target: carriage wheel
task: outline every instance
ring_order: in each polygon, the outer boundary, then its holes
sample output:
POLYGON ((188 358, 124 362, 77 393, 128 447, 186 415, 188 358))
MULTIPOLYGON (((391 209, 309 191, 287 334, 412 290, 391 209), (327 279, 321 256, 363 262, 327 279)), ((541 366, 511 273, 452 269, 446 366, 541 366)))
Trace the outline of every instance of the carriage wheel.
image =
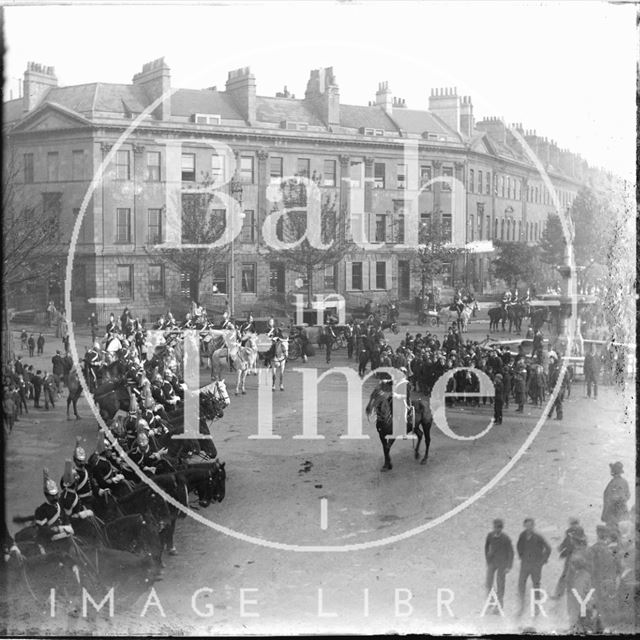
POLYGON ((391 326, 391 329, 394 334, 398 334, 399 330, 398 324, 394 322, 393 322, 391 326))
POLYGON ((438 323, 438 318, 436 317, 431 317, 429 320, 429 325, 432 327, 436 326, 438 323))
POLYGON ((334 348, 338 349, 342 349, 347 347, 347 340, 344 334, 340 334, 337 339, 335 344, 338 345, 334 348))
POLYGON ((301 353, 301 349, 300 345, 297 340, 291 343, 289 348, 288 359, 292 360, 296 360, 300 357, 301 353))

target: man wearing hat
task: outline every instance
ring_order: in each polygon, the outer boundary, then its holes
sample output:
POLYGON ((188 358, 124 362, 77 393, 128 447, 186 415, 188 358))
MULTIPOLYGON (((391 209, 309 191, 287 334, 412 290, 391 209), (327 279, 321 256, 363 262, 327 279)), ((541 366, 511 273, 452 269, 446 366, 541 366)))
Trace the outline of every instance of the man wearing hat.
POLYGON ((63 512, 59 500, 59 490, 54 480, 49 477, 48 469, 43 469, 43 488, 45 497, 45 501, 35 510, 34 521, 37 527, 37 538, 40 543, 49 545, 58 541, 69 537, 74 533, 73 528, 69 525, 65 525, 63 519, 63 512))
POLYGON ((84 506, 77 492, 78 475, 72 465, 72 460, 65 460, 65 469, 61 481, 62 490, 59 501, 63 511, 66 522, 71 522, 72 519, 83 519, 93 516, 93 511, 84 506))
POLYGON ((518 587, 520 603, 520 609, 518 615, 522 615, 524 609, 526 585, 530 576, 534 589, 540 589, 542 568, 547 562, 551 552, 551 548, 545 539, 535 531, 535 524, 533 518, 526 518, 523 524, 525 529, 520 535, 516 546, 521 563, 520 571, 518 581, 518 587))
POLYGON ((494 424, 498 425, 502 424, 503 414, 504 387, 502 374, 496 374, 493 382, 495 391, 494 404, 494 424))
POLYGON ((551 418, 554 408, 556 411, 556 420, 562 421, 563 417, 563 403, 566 384, 566 372, 561 376, 561 368, 556 355, 555 352, 551 352, 549 356, 550 363, 549 366, 549 385, 552 392, 556 385, 559 385, 558 394, 554 403, 549 412, 548 417, 551 418))
POLYGON ((566 588, 567 573, 569 568, 570 557, 573 551, 576 546, 576 542, 585 539, 583 528, 580 526, 578 518, 572 517, 569 520, 569 527, 565 532, 565 536, 558 548, 560 557, 565 559, 563 570, 555 589, 552 599, 556 600, 564 595, 566 588))
POLYGON ((619 566, 615 546, 611 544, 611 530, 605 525, 597 525, 596 530, 597 540, 587 551, 590 562, 593 585, 595 589, 595 602, 599 613, 603 620, 604 624, 608 626, 613 621, 618 607, 617 594, 617 584, 619 566))
POLYGON ((128 487, 123 474, 119 472, 106 455, 106 447, 104 435, 101 431, 98 435, 96 450, 89 460, 89 464, 91 471, 91 479, 94 484, 95 492, 100 498, 108 492, 112 492, 117 497, 124 495, 127 491, 128 487))
MULTIPOLYGON (((485 543, 485 557, 487 565, 486 584, 486 589, 488 594, 493 588, 495 576, 497 591, 496 595, 502 609, 505 589, 505 581, 506 573, 511 570, 513 564, 514 554, 513 546, 510 538, 503 532, 504 524, 503 519, 494 519, 493 524, 493 529, 487 536, 485 543)), ((498 609, 494 609, 493 613, 499 613, 498 609)))
POLYGON ((77 478, 75 488, 77 494, 83 504, 92 504, 93 496, 91 477, 86 465, 87 460, 84 448, 80 445, 81 439, 78 435, 76 439, 76 445, 73 454, 73 470, 77 478))
POLYGON ((628 482, 622 477, 623 471, 623 464, 618 461, 609 465, 612 477, 604 491, 603 498, 603 510, 601 516, 601 520, 610 526, 616 526, 622 520, 628 519, 629 515, 627 506, 627 502, 630 498, 630 492, 628 482))

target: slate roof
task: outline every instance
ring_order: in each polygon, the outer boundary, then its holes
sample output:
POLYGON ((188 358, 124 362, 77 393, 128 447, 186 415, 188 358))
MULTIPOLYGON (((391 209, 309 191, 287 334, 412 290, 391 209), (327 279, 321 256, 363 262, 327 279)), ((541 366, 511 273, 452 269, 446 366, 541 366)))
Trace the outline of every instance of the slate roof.
POLYGON ((454 131, 439 118, 428 111, 417 110, 404 108, 397 108, 393 110, 393 118, 400 128, 404 130, 408 133, 421 134, 426 131, 439 134, 460 138, 459 134, 454 131))
POLYGON ((303 100, 288 98, 266 97, 260 96, 256 98, 256 113, 258 122, 279 123, 284 120, 302 122, 306 123, 313 126, 326 126, 309 107, 309 105, 303 100))
POLYGON ((361 127, 382 129, 386 131, 398 132, 398 127, 382 108, 377 106, 361 106, 340 104, 340 124, 345 127, 357 129, 361 127))
POLYGON ((225 92, 221 92, 209 89, 198 90, 188 89, 177 89, 171 96, 171 111, 173 115, 182 116, 190 116, 196 113, 211 114, 220 115, 222 119, 239 120, 243 120, 242 116, 235 106, 232 99, 225 92))

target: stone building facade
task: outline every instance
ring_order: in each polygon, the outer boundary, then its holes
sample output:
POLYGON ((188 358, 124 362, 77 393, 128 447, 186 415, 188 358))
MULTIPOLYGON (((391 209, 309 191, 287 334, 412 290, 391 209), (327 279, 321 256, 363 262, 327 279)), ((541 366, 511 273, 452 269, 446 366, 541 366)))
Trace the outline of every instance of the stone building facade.
MULTIPOLYGON (((349 241, 359 232, 368 243, 365 250, 355 243, 344 260, 315 274, 314 291, 344 294, 349 306, 358 306, 366 300, 413 299, 420 287, 412 265, 413 250, 402 246, 415 228, 407 224, 408 216, 416 216, 420 225, 437 221, 450 232, 451 243, 470 252, 450 265, 437 284, 445 296, 453 286, 467 286, 479 293, 492 292, 503 284, 492 281, 489 269, 493 239, 537 243, 549 213, 570 205, 580 187, 593 179, 594 171, 577 155, 518 125, 508 126, 497 116, 475 121, 472 100, 452 88, 432 89, 427 109, 411 109, 382 82, 368 106, 342 104, 333 68, 311 70, 304 97, 296 98, 285 89, 273 98, 256 94, 256 80, 248 67, 229 72, 225 89, 172 89, 170 69, 162 58, 146 64, 129 84, 94 83, 60 88, 53 68, 31 63, 24 75, 23 97, 4 103, 6 148, 19 166, 25 201, 59 210, 62 247, 59 264, 53 265, 50 280, 25 293, 25 301, 40 305, 50 296, 62 300, 61 289, 69 243, 80 210, 85 210, 76 240, 72 292, 74 316, 126 306, 147 318, 170 309, 181 311, 188 303, 190 282, 151 248, 157 241, 167 241, 168 216, 186 192, 213 178, 220 182, 220 204, 214 206, 223 216, 232 174, 241 185, 242 230, 234 242, 233 283, 236 313, 252 309, 257 313, 306 290, 300 287, 300 275, 264 255, 262 225, 272 210, 268 187, 291 175, 315 181, 323 195, 331 195, 350 216, 349 241)), ((200 287, 201 302, 213 308, 230 295, 232 263, 220 266, 200 287), (223 296, 211 292, 214 281, 223 296)))

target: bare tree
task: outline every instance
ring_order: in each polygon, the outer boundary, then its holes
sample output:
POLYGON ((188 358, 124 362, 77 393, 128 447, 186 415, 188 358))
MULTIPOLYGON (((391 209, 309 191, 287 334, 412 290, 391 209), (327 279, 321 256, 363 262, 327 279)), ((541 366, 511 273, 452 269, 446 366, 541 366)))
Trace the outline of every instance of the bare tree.
POLYGON ((221 238, 225 230, 227 222, 226 210, 216 207, 214 194, 208 190, 212 183, 211 175, 203 174, 203 178, 196 189, 180 193, 181 228, 181 242, 185 244, 202 245, 202 248, 162 248, 148 247, 147 252, 154 255, 159 255, 179 273, 188 275, 191 300, 200 300, 201 286, 205 279, 214 274, 216 267, 227 264, 229 257, 229 244, 214 248, 207 247, 221 238))
MULTIPOLYGON (((307 305, 310 309, 313 296, 313 278, 315 273, 329 266, 334 266, 344 258, 350 247, 346 237, 346 212, 338 209, 335 194, 320 193, 320 236, 322 244, 330 246, 326 248, 315 247, 306 234, 308 229, 308 218, 310 209, 307 205, 307 190, 305 184, 294 179, 283 181, 280 186, 283 203, 286 213, 278 222, 275 235, 282 243, 293 243, 305 238, 294 247, 284 249, 273 247, 266 243, 261 249, 265 256, 281 262, 287 268, 295 273, 299 273, 306 281, 307 293, 307 305)), ((278 210, 275 204, 272 213, 278 210)))
POLYGON ((61 208, 53 203, 45 207, 27 192, 15 151, 9 144, 3 156, 2 199, 3 255, 2 260, 2 306, 5 362, 12 359, 12 344, 10 333, 8 310, 11 300, 24 293, 27 286, 48 280, 51 274, 52 262, 60 258, 61 246, 59 235, 61 208))

